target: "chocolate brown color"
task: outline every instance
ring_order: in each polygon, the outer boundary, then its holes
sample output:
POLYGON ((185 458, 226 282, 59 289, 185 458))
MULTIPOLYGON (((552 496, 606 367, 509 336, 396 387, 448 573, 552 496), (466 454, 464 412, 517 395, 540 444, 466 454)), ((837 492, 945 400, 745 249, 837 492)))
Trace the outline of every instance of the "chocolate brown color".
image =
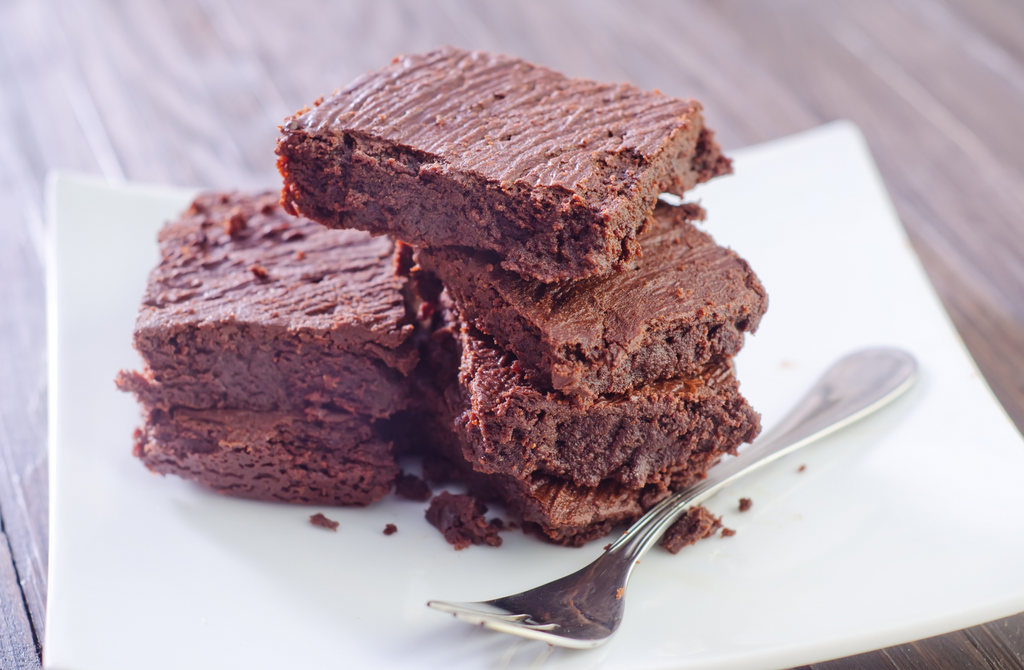
POLYGON ((195 410, 179 408, 169 412, 154 410, 149 413, 144 427, 136 431, 134 452, 153 473, 178 475, 230 496, 284 502, 335 505, 366 505, 387 495, 398 471, 390 444, 377 437, 364 417, 342 413, 323 413, 317 418, 307 417, 304 413, 256 412, 241 410, 195 410))
POLYGON ((414 327, 406 315, 402 290, 406 280, 395 271, 393 242, 358 231, 330 231, 311 221, 292 217, 282 211, 273 193, 260 195, 210 194, 200 196, 180 220, 167 224, 159 233, 161 261, 151 274, 136 325, 134 344, 147 365, 146 371, 121 373, 118 380, 120 388, 133 391, 148 408, 241 409, 260 411, 299 411, 313 405, 380 417, 388 416, 406 405, 406 377, 419 359, 410 337, 414 327))
POLYGON ((432 495, 432 491, 426 481, 414 475, 402 472, 399 473, 395 480, 395 494, 410 501, 424 502, 430 499, 432 495))
POLYGON ((404 450, 428 454, 423 471, 432 482, 458 481, 467 484, 475 497, 502 504, 511 516, 552 542, 575 547, 605 535, 618 525, 631 522, 670 493, 701 479, 705 470, 716 460, 715 450, 658 471, 652 482, 634 489, 613 479, 603 479, 594 486, 580 486, 569 479, 535 471, 525 476, 478 472, 464 454, 479 447, 467 442, 468 434, 456 428, 456 418, 464 412, 464 393, 459 381, 461 329, 449 298, 443 293, 437 303, 438 308, 430 337, 423 338, 423 360, 416 376, 421 402, 394 419, 395 440, 405 443, 404 450))
POLYGON ((330 519, 321 513, 317 513, 310 516, 309 521, 311 525, 331 530, 336 532, 339 525, 339 522, 330 519))
POLYGON ((446 490, 432 499, 426 513, 426 519, 442 532, 446 540, 458 550, 466 548, 473 544, 485 544, 496 547, 502 545, 502 540, 498 534, 497 524, 489 523, 484 516, 488 508, 483 503, 468 495, 453 495, 446 490))
POLYGON ((498 348, 484 336, 464 324, 460 330, 461 363, 458 384, 450 386, 445 397, 456 416, 455 428, 463 447, 463 455, 478 472, 508 474, 521 479, 535 473, 552 475, 589 488, 609 479, 635 489, 658 482, 668 468, 684 468, 693 473, 702 473, 725 453, 734 453, 741 443, 752 441, 760 431, 759 416, 742 397, 728 361, 714 361, 698 376, 654 382, 628 394, 609 394, 582 401, 554 392, 541 392, 527 381, 516 359, 498 348))
POLYGON ((666 532, 658 543, 671 553, 675 554, 685 547, 693 544, 702 539, 712 536, 722 526, 720 517, 716 517, 703 507, 698 506, 690 510, 676 521, 666 532))
POLYGON ((385 67, 365 75, 334 95, 285 121, 277 148, 278 166, 284 179, 283 201, 288 210, 333 227, 391 234, 415 246, 464 246, 497 252, 504 269, 547 282, 603 275, 621 268, 638 254, 637 233, 643 227, 661 191, 678 194, 732 168, 703 124, 700 103, 642 90, 629 84, 609 84, 574 78, 508 56, 444 47, 424 54, 401 56, 385 67))
POLYGON ((539 389, 592 397, 609 393, 624 393, 661 379, 698 375, 711 360, 735 356, 743 345, 744 333, 755 331, 767 307, 767 293, 745 260, 689 223, 704 217, 701 209, 693 204, 675 207, 659 203, 650 226, 639 237, 645 252, 626 269, 611 276, 554 284, 525 279, 501 268, 494 254, 461 248, 433 248, 416 251, 418 265, 438 276, 457 303, 462 316, 482 333, 492 336, 497 345, 514 353, 529 382, 539 389))

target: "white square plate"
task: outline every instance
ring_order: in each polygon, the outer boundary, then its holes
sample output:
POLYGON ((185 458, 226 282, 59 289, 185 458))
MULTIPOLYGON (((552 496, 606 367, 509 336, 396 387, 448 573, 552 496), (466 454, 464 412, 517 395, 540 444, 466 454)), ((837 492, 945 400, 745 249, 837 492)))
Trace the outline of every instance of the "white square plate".
POLYGON ((799 665, 943 633, 1024 610, 1024 443, 971 362, 913 254, 858 129, 846 122, 737 152, 736 173, 697 190, 710 215, 705 229, 749 259, 772 296, 769 312, 737 361, 743 390, 769 429, 833 360, 854 349, 875 345, 905 347, 921 362, 920 381, 910 393, 872 417, 767 468, 719 495, 707 505, 738 535, 708 539, 673 556, 659 550, 647 555, 629 587, 627 616, 614 641, 591 652, 556 649, 461 624, 424 606, 428 599, 476 600, 512 593, 566 574, 596 557, 606 539, 577 550, 551 546, 519 533, 506 533, 503 548, 475 547, 456 553, 423 518, 424 505, 390 498, 367 509, 323 509, 233 500, 173 478, 152 476, 131 454, 131 435, 140 418, 134 400, 112 384, 118 369, 140 366, 130 343, 133 323, 148 271, 157 262, 156 230, 188 203, 192 192, 135 186, 113 186, 82 176, 60 175, 50 185, 54 237, 50 300, 51 544, 45 666, 65 670, 333 667, 374 668, 766 668, 799 665), (341 522, 337 534, 313 527, 306 520, 317 510, 341 522), (737 513, 738 498, 753 498, 753 510, 737 513), (397 523, 398 534, 383 536, 385 523, 397 523))

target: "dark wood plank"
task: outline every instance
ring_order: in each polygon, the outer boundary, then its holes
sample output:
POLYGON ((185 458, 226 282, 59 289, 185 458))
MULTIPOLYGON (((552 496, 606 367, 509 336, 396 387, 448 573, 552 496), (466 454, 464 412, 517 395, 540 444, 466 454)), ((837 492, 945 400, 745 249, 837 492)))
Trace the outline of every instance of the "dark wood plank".
POLYGON ((1017 616, 1003 619, 964 631, 968 638, 990 662, 994 666, 1000 668, 1019 668, 1024 667, 1024 616, 1017 616))
POLYGON ((964 631, 957 632, 920 641, 888 648, 881 652, 894 663, 896 667, 911 670, 971 670, 975 669, 996 670, 1004 666, 994 665, 972 644, 964 631))
POLYGON ((39 653, 33 637, 32 627, 24 604, 6 535, 0 530, 0 668, 28 670, 41 667, 39 653))

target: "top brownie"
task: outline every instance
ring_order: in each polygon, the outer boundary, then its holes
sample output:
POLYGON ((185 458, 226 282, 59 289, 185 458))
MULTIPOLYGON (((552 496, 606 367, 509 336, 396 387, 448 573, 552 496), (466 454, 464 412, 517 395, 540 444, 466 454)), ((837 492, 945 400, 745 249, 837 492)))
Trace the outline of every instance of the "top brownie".
POLYGON ((424 54, 401 57, 286 121, 277 151, 284 181, 283 202, 288 210, 335 228, 358 228, 377 234, 387 233, 416 246, 462 246, 496 252, 504 269, 547 282, 604 275, 620 269, 638 254, 637 233, 644 225, 660 192, 680 193, 732 168, 703 124, 700 104, 631 86, 574 79, 512 57, 445 47, 424 54))
POLYGON ((136 323, 134 342, 148 369, 142 373, 121 373, 118 385, 137 394, 148 407, 222 408, 260 411, 335 408, 381 418, 401 409, 407 399, 405 376, 417 365, 418 354, 411 338, 414 327, 406 314, 403 292, 407 280, 396 271, 394 242, 359 231, 337 231, 283 213, 276 193, 249 195, 231 193, 201 195, 180 219, 167 224, 159 233, 161 261, 151 274, 136 323))
POLYGON ((696 374, 713 359, 734 357, 740 350, 745 332, 754 332, 767 306, 767 293, 747 263, 731 250, 718 246, 711 237, 689 223, 704 216, 698 205, 669 206, 661 202, 640 238, 645 253, 626 270, 610 276, 553 284, 524 279, 499 267, 494 254, 457 248, 419 249, 415 255, 420 266, 440 278, 468 322, 514 353, 532 385, 542 390, 555 390, 570 395, 594 397, 606 393, 625 393, 658 380, 696 374))

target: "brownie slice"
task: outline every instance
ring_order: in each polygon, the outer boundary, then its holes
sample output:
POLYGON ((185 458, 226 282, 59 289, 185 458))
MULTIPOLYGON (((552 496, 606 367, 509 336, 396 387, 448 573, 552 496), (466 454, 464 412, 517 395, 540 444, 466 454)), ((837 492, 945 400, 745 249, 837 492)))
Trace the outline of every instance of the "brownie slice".
POLYGON ((234 193, 201 195, 180 220, 167 224, 159 234, 161 260, 151 275, 136 324, 134 344, 148 367, 142 372, 124 372, 118 378, 120 388, 133 391, 148 408, 240 409, 256 411, 299 411, 311 406, 334 408, 375 417, 386 417, 406 405, 407 376, 419 359, 411 337, 414 327, 406 315, 403 294, 406 279, 395 270, 394 242, 359 231, 331 231, 311 221, 284 214, 273 192, 255 196, 234 193))
POLYGON ((391 444, 380 439, 365 418, 340 412, 257 412, 241 410, 197 410, 178 408, 171 411, 155 410, 149 412, 144 426, 136 431, 134 452, 154 473, 178 475, 228 495, 261 500, 332 505, 366 505, 381 498, 389 492, 397 471, 391 444))
POLYGON ((592 399, 570 398, 556 392, 542 392, 528 382, 514 356, 497 348, 486 336, 463 324, 460 330, 461 362, 458 385, 450 385, 445 398, 456 415, 455 426, 466 458, 479 472, 508 474, 522 479, 536 472, 560 477, 580 486, 593 487, 610 478, 632 489, 658 482, 667 468, 683 468, 685 472, 702 473, 725 453, 733 453, 741 443, 751 441, 760 432, 759 416, 740 394, 728 360, 710 362, 697 376, 654 382, 627 394, 605 394, 592 399))
POLYGON ((399 57, 286 121, 276 150, 284 183, 283 200, 287 209, 330 226, 391 234, 415 246, 464 246, 497 252, 504 269, 547 282, 604 275, 621 268, 638 254, 637 233, 644 225, 660 192, 680 193, 732 168, 703 124, 700 104, 631 86, 574 79, 512 57, 445 47, 423 54, 399 57))
MULTIPOLYGON (((591 486, 580 485, 569 478, 536 470, 524 475, 504 472, 481 472, 472 455, 489 448, 521 453, 527 450, 520 446, 478 441, 480 432, 462 425, 469 413, 466 406, 465 367, 460 375, 460 353, 467 329, 459 321, 447 292, 437 296, 426 296, 426 303, 435 305, 428 336, 421 339, 422 360, 415 376, 417 403, 391 420, 391 434, 403 451, 429 455, 424 470, 431 482, 443 483, 447 478, 467 484, 475 498, 502 504, 511 515, 550 541, 575 547, 608 534, 617 525, 633 521, 668 494, 701 479, 731 443, 738 444, 739 428, 722 444, 703 444, 700 451, 654 472, 647 483, 635 488, 613 478, 601 479, 591 486)), ((746 427, 742 437, 751 440, 759 429, 759 418, 737 394, 739 417, 746 427)), ((590 433, 582 412, 577 414, 580 440, 593 438, 595 458, 600 459, 602 437, 590 433)), ((534 391, 532 397, 557 402, 558 394, 541 394, 534 391)), ((576 406, 566 403, 565 416, 576 406)), ((515 394, 515 389, 526 387, 512 385, 508 388, 515 394)))
POLYGON ((454 429, 454 416, 443 403, 432 410, 422 408, 401 415, 404 426, 399 439, 414 442, 420 453, 425 453, 429 459, 426 465, 431 472, 444 474, 435 483, 459 482, 467 485, 473 496, 481 500, 502 504, 509 516, 544 539, 567 546, 578 546, 607 535, 617 526, 631 523, 669 494, 703 478, 704 474, 687 467, 669 468, 662 472, 657 482, 635 490, 613 480, 605 480, 592 487, 580 486, 563 478, 537 473, 520 478, 505 474, 487 474, 476 471, 464 457, 460 437, 454 429))
POLYGON ((732 251, 716 245, 712 238, 688 222, 703 218, 703 212, 696 204, 675 207, 659 203, 650 226, 639 237, 645 253, 630 268, 610 276, 555 284, 525 279, 501 268, 494 253, 451 247, 437 247, 417 250, 416 262, 439 277, 454 298, 464 319, 514 354, 528 379, 536 388, 592 397, 609 393, 623 393, 660 379, 697 375, 712 360, 735 356, 743 346, 744 332, 754 332, 767 306, 767 293, 747 263, 732 251))

